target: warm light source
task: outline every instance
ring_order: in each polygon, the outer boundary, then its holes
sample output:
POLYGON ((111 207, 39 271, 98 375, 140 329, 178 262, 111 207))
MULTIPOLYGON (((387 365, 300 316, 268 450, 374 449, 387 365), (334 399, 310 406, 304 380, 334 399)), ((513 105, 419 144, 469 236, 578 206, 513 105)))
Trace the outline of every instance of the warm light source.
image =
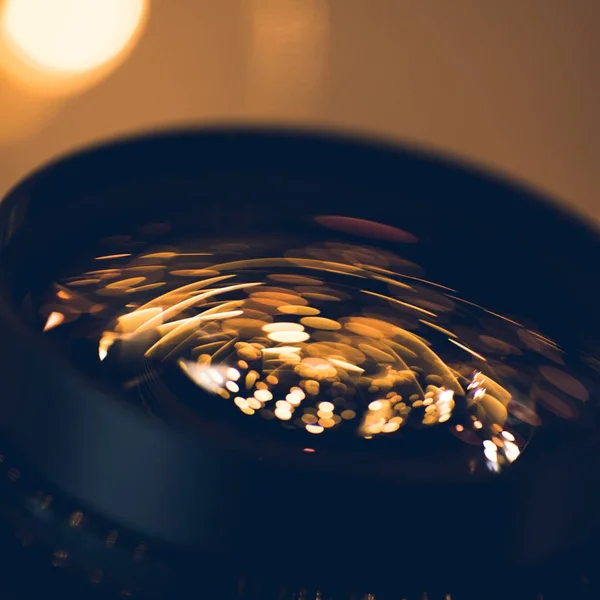
POLYGON ((100 67, 124 50, 140 26, 147 4, 145 0, 7 0, 2 15, 2 32, 6 42, 23 60, 43 71, 59 74, 80 74, 100 67))

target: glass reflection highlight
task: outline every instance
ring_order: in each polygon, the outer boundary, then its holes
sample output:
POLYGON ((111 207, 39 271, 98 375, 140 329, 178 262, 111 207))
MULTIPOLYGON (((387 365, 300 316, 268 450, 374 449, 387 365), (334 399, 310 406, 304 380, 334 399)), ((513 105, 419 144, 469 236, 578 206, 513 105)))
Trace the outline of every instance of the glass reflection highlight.
MULTIPOLYGON (((455 291, 427 279, 419 265, 388 250, 350 239, 331 238, 325 229, 322 238, 298 239, 190 240, 177 246, 151 245, 142 233, 106 242, 87 269, 55 283, 46 295, 41 310, 41 329, 68 348, 74 338, 83 340, 82 353, 97 356, 85 365, 112 379, 151 412, 167 419, 243 419, 263 435, 296 436, 298 452, 321 453, 320 439, 332 437, 339 444, 390 440, 401 456, 402 448, 438 446, 442 457, 449 440, 472 450, 484 468, 497 473, 518 459, 539 426, 552 427, 552 419, 573 419, 590 396, 585 384, 565 368, 567 357, 556 342, 507 318, 461 298, 455 291)), ((403 238, 415 245, 414 235, 403 238)))

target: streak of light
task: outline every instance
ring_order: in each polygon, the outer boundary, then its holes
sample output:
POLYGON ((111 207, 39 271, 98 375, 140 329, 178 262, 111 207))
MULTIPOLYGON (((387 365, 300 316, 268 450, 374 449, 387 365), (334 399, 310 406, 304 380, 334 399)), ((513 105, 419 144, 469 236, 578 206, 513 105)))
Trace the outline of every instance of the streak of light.
POLYGON ((486 311, 486 309, 480 305, 454 295, 449 294, 445 294, 447 297, 462 303, 467 304, 474 307, 484 311, 486 311))
POLYGON ((419 277, 402 274, 401 277, 409 279, 423 283, 442 289, 449 291, 456 292, 453 288, 448 287, 441 284, 430 281, 419 277))
MULTIPOLYGON (((157 316, 152 318, 136 330, 137 334, 150 330, 177 315, 187 309, 199 303, 208 298, 234 291, 262 285, 260 282, 255 283, 249 283, 237 284, 209 290, 200 294, 195 295, 190 298, 181 301, 170 307, 157 316)), ((204 314, 209 315, 215 309, 209 309, 204 314)), ((244 311, 239 311, 240 315, 244 311)))
POLYGON ((139 257, 145 260, 152 259, 168 260, 177 256, 177 252, 154 252, 156 253, 146 254, 139 257))
POLYGON ((422 308, 400 300, 392 297, 386 296, 385 295, 363 289, 359 291, 363 292, 363 293, 378 297, 384 300, 395 303, 400 305, 417 311, 432 317, 438 317, 435 313, 422 308))
POLYGON ((251 259, 236 261, 215 265, 210 268, 219 271, 236 271, 250 269, 281 268, 288 268, 293 265, 312 270, 325 271, 340 273, 362 277, 363 270, 354 266, 342 263, 301 258, 262 258, 260 259, 251 259))
POLYGON ((177 300, 187 293, 194 292, 213 284, 236 276, 232 274, 230 275, 224 275, 207 279, 200 280, 177 288, 155 298, 154 298, 136 310, 142 310, 153 307, 171 304, 175 300, 177 300))
POLYGON ((120 316, 117 320, 117 331, 120 333, 132 333, 145 322, 161 314, 162 313, 162 309, 158 307, 152 307, 154 308, 139 309, 127 314, 120 316))
POLYGON ((459 342, 453 339, 449 338, 449 341, 479 359, 483 361, 487 362, 487 359, 478 353, 459 342))
POLYGON ((147 279, 144 277, 135 277, 131 278, 128 278, 107 284, 106 287, 108 289, 127 289, 134 286, 138 285, 147 279))
POLYGON ((121 254, 117 254, 95 257, 95 260, 109 260, 123 258, 129 257, 132 255, 129 253, 123 253, 121 254))
POLYGON ((346 361, 334 358, 329 358, 329 362, 347 371, 354 372, 361 374, 364 373, 364 369, 346 361))
POLYGON ((216 319, 225 319, 235 317, 242 313, 242 311, 231 311, 229 312, 207 315, 202 314, 188 319, 178 327, 166 335, 149 348, 145 353, 145 356, 149 357, 154 356, 158 351, 167 347, 172 343, 187 334, 204 321, 216 319))
MULTIPOLYGON (((217 361, 224 354, 238 341, 239 337, 234 337, 224 344, 217 350, 216 350, 211 357, 211 361, 217 361)), ((237 315, 237 311, 236 312, 237 315)))
POLYGON ((439 332, 444 334, 451 338, 457 338, 458 336, 452 332, 440 326, 430 322, 420 319, 419 320, 420 322, 425 325, 439 332))
POLYGON ((423 361, 435 371, 439 372, 443 375, 446 387, 451 388, 455 393, 460 395, 464 394, 462 387, 454 374, 435 352, 429 349, 418 336, 398 327, 397 337, 401 338, 403 347, 405 346, 419 357, 423 361))
MULTIPOLYGON (((356 263, 357 268, 358 267, 366 270, 383 274, 393 277, 405 277, 405 275, 374 265, 358 262, 356 263)), ((393 280, 389 280, 396 285, 398 285, 407 289, 412 290, 413 288, 407 284, 393 280)), ((376 278, 372 275, 371 273, 371 278, 376 278)))
POLYGON ((416 281, 448 291, 452 292, 456 292, 457 290, 445 286, 425 279, 414 276, 409 275, 402 273, 397 273, 380 267, 363 265, 359 263, 358 266, 370 269, 376 271, 399 277, 416 281))
POLYGON ((519 327, 523 327, 521 326, 523 325, 505 316, 486 309, 484 309, 487 313, 519 327))
POLYGON ((552 346, 557 350, 561 350, 560 346, 557 343, 550 339, 544 336, 543 335, 531 330, 526 330, 540 340, 552 346))
POLYGON ((407 284, 398 281, 391 278, 378 275, 374 275, 371 277, 375 280, 380 281, 384 283, 387 283, 394 286, 404 288, 402 289, 412 290, 413 288, 407 284))

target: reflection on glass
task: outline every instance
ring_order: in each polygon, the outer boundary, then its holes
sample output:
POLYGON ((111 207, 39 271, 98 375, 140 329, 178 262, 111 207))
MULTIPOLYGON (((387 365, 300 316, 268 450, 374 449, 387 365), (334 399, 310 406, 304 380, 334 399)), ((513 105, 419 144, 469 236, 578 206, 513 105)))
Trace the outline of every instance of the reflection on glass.
MULTIPOLYGON (((460 298, 457 292, 427 279, 420 266, 380 246, 372 238, 363 242, 329 227, 336 220, 316 218, 320 234, 305 238, 208 240, 196 239, 170 246, 153 245, 148 238, 169 231, 165 223, 143 228, 136 234, 109 239, 87 268, 55 283, 42 297, 40 326, 81 365, 108 378, 148 410, 164 418, 241 421, 243 427, 257 427, 261 435, 296 436, 299 452, 320 453, 319 439, 335 438, 338 448, 348 444, 385 444, 399 452, 427 446, 440 448, 440 456, 452 447, 469 448, 487 469, 496 472, 517 459, 539 427, 576 418, 590 395, 584 383, 567 370, 568 358, 556 342, 509 319, 460 298)), ((361 222, 362 231, 391 233, 373 223, 361 222)), ((403 231, 402 240, 414 246, 419 240, 403 231)))

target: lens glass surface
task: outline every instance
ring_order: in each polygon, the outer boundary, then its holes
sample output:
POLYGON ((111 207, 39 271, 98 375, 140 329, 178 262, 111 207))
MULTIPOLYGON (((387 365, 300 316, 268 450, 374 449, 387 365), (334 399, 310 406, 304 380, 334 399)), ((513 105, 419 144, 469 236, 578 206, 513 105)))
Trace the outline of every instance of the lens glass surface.
POLYGON ((273 231, 266 235, 178 237, 168 223, 145 224, 131 234, 104 238, 91 256, 38 294, 34 302, 37 324, 74 366, 115 386, 132 402, 155 417, 195 429, 199 436, 219 423, 234 431, 248 431, 306 453, 357 448, 394 457, 426 457, 441 464, 450 456, 458 456, 464 471, 499 472, 518 459, 542 429, 548 441, 578 435, 575 423, 584 423, 598 365, 569 354, 531 322, 478 305, 442 280, 431 281, 419 258, 431 262, 431 250, 411 233, 380 223, 339 216, 316 215, 302 231, 273 231))

